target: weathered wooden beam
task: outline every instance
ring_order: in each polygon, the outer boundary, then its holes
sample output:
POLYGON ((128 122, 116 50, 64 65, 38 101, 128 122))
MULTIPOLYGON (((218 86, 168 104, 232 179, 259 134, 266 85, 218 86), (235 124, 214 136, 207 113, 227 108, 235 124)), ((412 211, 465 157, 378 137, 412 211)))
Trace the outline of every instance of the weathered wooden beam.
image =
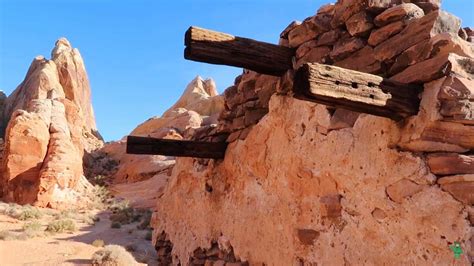
POLYGON ((288 70, 292 68, 292 58, 295 53, 294 49, 286 47, 258 41, 246 38, 238 37, 227 34, 191 26, 186 32, 185 37, 185 51, 184 55, 185 59, 208 63, 240 67, 255 71, 262 74, 280 76, 288 70))
POLYGON ((397 121, 407 117, 418 113, 419 107, 419 94, 422 88, 417 85, 410 85, 398 83, 384 79, 378 76, 333 66, 314 63, 308 63, 299 68, 295 75, 293 93, 295 98, 316 102, 330 106, 368 114, 390 118, 397 121))
POLYGON ((161 139, 147 137, 129 136, 127 138, 127 147, 126 152, 129 154, 137 154, 160 155, 183 157, 210 158, 220 159, 224 157, 227 146, 227 142, 211 142, 193 141, 183 140, 161 139))

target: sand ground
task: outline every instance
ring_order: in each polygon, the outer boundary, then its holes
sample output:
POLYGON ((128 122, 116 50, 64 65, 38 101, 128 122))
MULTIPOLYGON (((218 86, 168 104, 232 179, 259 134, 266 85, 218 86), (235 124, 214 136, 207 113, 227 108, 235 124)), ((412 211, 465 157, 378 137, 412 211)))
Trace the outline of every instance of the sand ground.
MULTIPOLYGON (((0 266, 31 265, 91 265, 91 260, 92 254, 102 248, 93 246, 92 242, 97 239, 102 239, 106 244, 113 244, 120 245, 131 251, 137 261, 143 263, 138 265, 156 265, 156 252, 150 241, 145 239, 148 230, 141 230, 137 229, 137 223, 127 224, 117 229, 111 228, 110 211, 103 211, 94 213, 101 219, 93 225, 77 222, 78 230, 72 233, 63 233, 32 238, 25 240, 0 240, 0 266)), ((150 195, 150 197, 156 197, 156 191, 150 191, 151 187, 155 189, 159 186, 149 186, 154 182, 148 179, 148 182, 139 182, 111 188, 111 190, 116 197, 125 198, 140 195, 150 195)), ((0 214, 0 231, 7 230, 16 232, 20 232, 25 222, 13 218, 7 215, 0 214)), ((131 205, 138 208, 151 207, 156 199, 143 199, 130 198, 131 205)), ((47 220, 41 222, 47 225, 47 220)))

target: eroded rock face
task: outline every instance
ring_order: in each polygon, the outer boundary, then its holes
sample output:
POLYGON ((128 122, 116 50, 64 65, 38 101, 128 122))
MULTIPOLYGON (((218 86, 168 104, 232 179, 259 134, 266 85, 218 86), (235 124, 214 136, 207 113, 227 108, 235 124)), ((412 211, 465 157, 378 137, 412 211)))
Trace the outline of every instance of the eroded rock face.
POLYGON ((5 100, 4 121, 9 121, 5 134, 5 147, 3 155, 2 174, 0 181, 0 188, 4 199, 22 204, 34 204, 38 206, 59 208, 74 205, 82 205, 85 192, 90 186, 83 174, 83 157, 85 152, 89 152, 102 146, 102 141, 97 132, 90 97, 90 88, 82 59, 77 49, 73 49, 67 40, 63 38, 57 41, 52 54, 52 61, 40 56, 34 59, 24 80, 12 94, 5 100))
POLYGON ((245 70, 225 92, 225 110, 220 114, 218 130, 229 133, 226 157, 220 161, 183 158, 177 159, 168 183, 160 195, 153 221, 155 246, 163 255, 163 260, 177 264, 200 263, 204 264, 237 262, 241 265, 324 265, 407 264, 450 264, 454 258, 448 244, 458 240, 466 252, 459 263, 468 265, 474 261, 473 210, 472 152, 474 148, 473 61, 472 47, 467 29, 460 30, 460 19, 439 9, 440 1, 396 0, 340 0, 333 5, 327 5, 301 23, 292 23, 280 34, 280 44, 295 48, 294 68, 280 78, 269 77, 245 70), (324 106, 297 100, 292 97, 294 71, 306 62, 323 63, 375 74, 404 83, 417 83, 424 87, 418 114, 396 123, 388 119, 342 110, 335 100, 334 106, 324 106), (214 247, 224 238, 232 249, 233 260, 223 262, 221 256, 210 255, 220 251, 214 247))
POLYGON ((182 158, 178 159, 169 184, 158 202, 154 225, 157 232, 166 232, 173 245, 173 253, 185 264, 197 247, 210 248, 212 240, 217 240, 222 234, 229 239, 237 259, 251 263, 264 263, 270 265, 291 265, 299 261, 327 264, 342 264, 349 261, 354 264, 375 263, 390 260, 393 264, 420 263, 446 264, 452 260, 452 253, 446 246, 448 241, 465 240, 469 238, 469 224, 463 204, 434 184, 436 178, 431 174, 423 159, 406 152, 400 152, 392 148, 400 133, 396 124, 390 120, 362 114, 353 127, 328 132, 313 130, 319 128, 327 128, 330 124, 330 116, 325 107, 286 97, 273 95, 270 104, 270 112, 254 127, 245 140, 233 142, 229 147, 224 161, 203 169, 197 160, 182 158), (394 201, 385 193, 388 186, 409 181, 413 186, 412 192, 399 201, 394 201), (414 254, 415 249, 421 253, 414 254))
MULTIPOLYGON (((135 128, 130 134, 136 136, 147 136, 156 138, 179 139, 188 139, 191 137, 193 130, 204 126, 208 126, 217 123, 217 117, 224 108, 224 96, 218 95, 214 81, 211 79, 204 80, 198 76, 190 82, 183 94, 177 102, 161 116, 154 117, 149 119, 135 128)), ((133 155, 125 153, 126 141, 124 140, 107 144, 100 151, 120 163, 117 172, 113 175, 116 182, 130 182, 143 181, 155 177, 162 177, 163 180, 167 180, 175 161, 174 157, 170 157, 158 155, 133 155)))

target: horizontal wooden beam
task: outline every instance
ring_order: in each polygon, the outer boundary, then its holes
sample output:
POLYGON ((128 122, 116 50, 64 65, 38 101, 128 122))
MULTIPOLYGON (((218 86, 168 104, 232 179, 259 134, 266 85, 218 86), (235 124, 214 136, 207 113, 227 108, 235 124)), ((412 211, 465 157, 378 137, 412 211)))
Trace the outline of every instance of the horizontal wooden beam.
POLYGON ((183 140, 161 139, 147 137, 129 136, 127 138, 127 147, 126 152, 129 154, 137 154, 160 155, 183 157, 210 158, 219 159, 224 158, 227 146, 227 142, 211 142, 193 141, 183 140))
POLYGON ((418 113, 420 100, 419 97, 422 87, 417 85, 412 85, 402 84, 387 80, 375 75, 359 72, 338 67, 314 63, 308 63, 299 68, 295 75, 293 93, 295 98, 314 102, 330 106, 368 114, 390 118, 397 121, 407 117, 418 113))
POLYGON ((254 40, 246 38, 238 37, 227 34, 191 26, 186 32, 185 39, 185 51, 184 55, 185 59, 213 64, 226 65, 240 67, 258 72, 258 73, 271 75, 280 76, 288 70, 292 68, 292 58, 295 53, 294 49, 286 47, 254 40))

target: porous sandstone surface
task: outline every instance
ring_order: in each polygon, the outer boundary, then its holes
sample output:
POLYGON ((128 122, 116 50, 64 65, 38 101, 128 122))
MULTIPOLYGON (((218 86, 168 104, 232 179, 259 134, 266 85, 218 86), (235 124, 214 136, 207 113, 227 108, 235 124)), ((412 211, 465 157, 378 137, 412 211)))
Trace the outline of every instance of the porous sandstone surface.
POLYGON ((89 83, 83 61, 78 50, 73 48, 67 40, 63 38, 57 41, 52 53, 52 57, 50 61, 39 55, 33 61, 24 80, 10 96, 5 100, 3 114, 3 123, 6 127, 0 183, 0 195, 4 200, 24 204, 33 204, 38 206, 58 208, 83 205, 86 192, 90 186, 83 174, 83 155, 102 146, 102 140, 97 131, 90 97, 91 93, 89 83))
POLYGON ((449 264, 453 259, 447 243, 462 240, 469 246, 470 227, 465 206, 435 184, 436 178, 430 171, 423 159, 408 152, 396 151, 395 146, 401 132, 399 127, 391 120, 361 114, 353 128, 329 131, 330 116, 325 107, 281 96, 273 96, 270 103, 270 112, 254 127, 245 140, 232 143, 224 160, 204 169, 196 159, 178 158, 170 181, 158 203, 155 225, 155 235, 165 231, 173 245, 173 252, 181 262, 187 262, 197 248, 210 248, 212 242, 227 239, 238 258, 251 264, 264 263, 268 265, 293 265, 301 262, 333 265, 350 264, 375 264, 385 262, 396 264, 449 264), (407 190, 406 184, 400 189, 389 189, 401 182, 410 182, 420 188, 407 190))
POLYGON ((460 19, 440 9, 440 1, 340 0, 336 3, 321 7, 315 15, 300 22, 292 22, 280 35, 280 44, 295 49, 294 68, 281 77, 272 77, 245 70, 224 93, 225 109, 219 116, 217 129, 203 138, 209 140, 226 133, 229 144, 224 160, 210 160, 178 158, 168 182, 160 194, 152 223, 154 228, 154 242, 162 263, 201 265, 247 265, 340 265, 344 264, 365 265, 394 264, 437 265, 452 264, 455 258, 449 246, 458 241, 464 251, 459 261, 462 266, 472 263, 474 255, 473 240, 474 195, 472 174, 474 142, 473 90, 474 70, 472 32, 471 28, 460 28, 460 19), (306 63, 324 63, 379 75, 397 82, 418 84, 423 87, 419 114, 399 122, 387 119, 298 100, 292 97, 294 70, 306 63))

